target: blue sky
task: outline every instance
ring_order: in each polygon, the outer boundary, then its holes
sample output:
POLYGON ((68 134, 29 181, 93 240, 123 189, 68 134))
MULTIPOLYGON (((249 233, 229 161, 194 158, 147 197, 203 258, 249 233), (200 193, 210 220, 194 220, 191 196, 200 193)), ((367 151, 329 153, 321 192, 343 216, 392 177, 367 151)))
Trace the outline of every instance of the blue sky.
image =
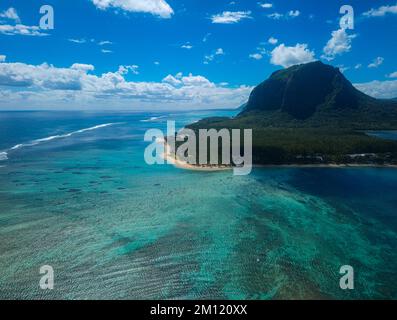
POLYGON ((345 75, 362 90, 374 96, 385 98, 397 97, 397 64, 396 60, 397 38, 397 1, 356 0, 352 1, 277 0, 273 1, 229 0, 48 0, 3 0, 0 4, 0 109, 128 109, 132 110, 155 109, 198 109, 235 107, 246 101, 253 86, 266 79, 273 71, 298 63, 320 60, 341 68, 345 75), (46 4, 53 6, 55 27, 52 31, 39 29, 40 7, 46 4), (340 29, 340 6, 350 4, 354 10, 355 23, 353 30, 340 29))

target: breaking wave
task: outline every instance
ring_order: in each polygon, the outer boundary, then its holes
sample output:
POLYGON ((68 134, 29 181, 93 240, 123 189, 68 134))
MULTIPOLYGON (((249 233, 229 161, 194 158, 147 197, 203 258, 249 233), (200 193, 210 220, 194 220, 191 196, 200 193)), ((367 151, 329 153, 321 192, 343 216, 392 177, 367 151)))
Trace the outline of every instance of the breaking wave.
POLYGON ((29 142, 20 144, 18 144, 4 151, 0 151, 0 161, 3 161, 8 159, 8 152, 17 150, 26 147, 30 147, 34 146, 54 140, 58 139, 62 139, 70 137, 74 135, 107 127, 114 125, 120 124, 122 123, 105 123, 107 124, 102 124, 87 128, 82 129, 65 134, 51 136, 44 138, 33 140, 29 142))

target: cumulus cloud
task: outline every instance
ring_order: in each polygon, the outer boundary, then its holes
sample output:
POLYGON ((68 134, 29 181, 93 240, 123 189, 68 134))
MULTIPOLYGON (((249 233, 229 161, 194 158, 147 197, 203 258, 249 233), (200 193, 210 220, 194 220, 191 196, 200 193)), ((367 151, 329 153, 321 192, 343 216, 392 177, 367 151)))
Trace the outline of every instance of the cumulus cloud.
POLYGON ((352 41, 357 35, 349 35, 344 28, 334 31, 333 30, 331 38, 323 49, 323 53, 322 58, 323 58, 329 61, 334 60, 336 56, 337 56, 350 51, 352 46, 352 41))
POLYGON ((271 52, 271 58, 270 62, 275 65, 279 65, 285 68, 289 67, 293 65, 311 62, 315 60, 315 55, 314 51, 309 50, 307 44, 299 44, 299 43, 294 46, 289 47, 284 45, 286 44, 281 44, 275 48, 271 52))
POLYGON ((217 24, 234 24, 239 22, 244 19, 250 19, 251 17, 251 11, 238 11, 234 12, 228 11, 226 11, 220 14, 214 15, 211 17, 212 23, 217 24))
POLYGON ((6 56, 4 55, 0 55, 0 62, 4 62, 6 60, 6 56))
POLYGON ((48 89, 81 90, 81 81, 80 81, 82 74, 86 74, 82 70, 78 70, 70 68, 56 68, 45 63, 37 66, 20 63, 0 63, 0 85, 15 87, 38 87, 48 89))
POLYGON ((378 57, 374 59, 373 62, 368 65, 368 68, 376 68, 380 66, 384 62, 384 58, 382 57, 378 57))
POLYGON ((373 97, 377 98, 388 99, 397 97, 397 80, 381 81, 376 81, 378 80, 374 81, 373 81, 365 83, 354 84, 355 87, 361 91, 373 97))
POLYGON ((278 39, 274 38, 275 37, 271 37, 268 39, 268 43, 274 45, 278 43, 278 39))
POLYGON ((91 73, 94 69, 93 65, 76 63, 68 68, 59 68, 45 63, 40 65, 32 65, 21 63, 0 63, 0 105, 5 107, 16 106, 24 106, 28 103, 29 107, 46 108, 53 106, 63 107, 80 106, 85 105, 97 108, 137 108, 141 107, 160 108, 218 108, 233 107, 241 104, 246 101, 253 87, 242 86, 225 88, 225 84, 215 84, 203 76, 190 74, 185 76, 181 73, 166 76, 161 82, 145 82, 127 81, 125 77, 127 73, 138 73, 137 65, 120 66, 117 71, 104 73, 99 76, 91 73))
POLYGON ((137 65, 129 65, 125 66, 119 66, 119 68, 117 72, 122 75, 129 74, 127 73, 131 72, 136 75, 139 74, 139 70, 138 72, 139 66, 137 65))
POLYGON ((0 13, 0 18, 4 18, 6 19, 13 20, 17 23, 20 23, 21 20, 20 19, 17 12, 14 8, 10 7, 10 8, 0 13))
POLYGON ((10 8, 0 13, 0 18, 6 19, 8 22, 0 21, 6 24, 0 24, 0 33, 6 35, 15 36, 13 35, 32 36, 48 36, 48 34, 41 31, 41 29, 37 26, 29 26, 22 24, 17 12, 14 8, 10 8))
POLYGON ((86 64, 74 63, 71 67, 71 69, 84 71, 85 72, 92 71, 96 68, 94 66, 90 64, 86 64))
POLYGON ((375 9, 373 8, 368 11, 363 13, 364 16, 369 17, 379 17, 384 16, 388 14, 397 14, 397 4, 395 5, 386 5, 375 9))
POLYGON ((395 72, 393 72, 388 75, 387 76, 387 77, 392 78, 397 78, 397 71, 395 72))
POLYGON ((41 29, 37 26, 28 26, 21 24, 13 25, 9 25, 5 24, 7 25, 0 25, 0 33, 7 35, 14 35, 35 36, 48 36, 48 34, 41 32, 41 29))
POLYGON ((109 8, 114 8, 123 10, 129 12, 136 12, 149 13, 157 16, 163 18, 171 18, 174 12, 170 5, 164 0, 90 0, 98 9, 105 10, 109 8))

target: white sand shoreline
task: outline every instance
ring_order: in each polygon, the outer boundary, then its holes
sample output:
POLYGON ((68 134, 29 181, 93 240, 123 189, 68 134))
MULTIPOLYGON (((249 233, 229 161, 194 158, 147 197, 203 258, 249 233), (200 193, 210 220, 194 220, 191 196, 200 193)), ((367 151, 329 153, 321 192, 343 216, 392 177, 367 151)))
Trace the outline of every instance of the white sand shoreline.
MULTIPOLYGON (((177 168, 181 169, 194 171, 213 172, 220 171, 233 170, 233 166, 222 166, 212 165, 214 166, 193 165, 186 162, 177 158, 176 156, 172 154, 170 145, 165 141, 159 141, 159 143, 164 143, 164 151, 163 157, 168 163, 173 165, 177 168)), ((284 164, 278 165, 274 164, 264 165, 260 165, 254 164, 252 168, 318 168, 380 168, 390 168, 397 169, 397 165, 391 164, 379 165, 381 164, 284 164)))

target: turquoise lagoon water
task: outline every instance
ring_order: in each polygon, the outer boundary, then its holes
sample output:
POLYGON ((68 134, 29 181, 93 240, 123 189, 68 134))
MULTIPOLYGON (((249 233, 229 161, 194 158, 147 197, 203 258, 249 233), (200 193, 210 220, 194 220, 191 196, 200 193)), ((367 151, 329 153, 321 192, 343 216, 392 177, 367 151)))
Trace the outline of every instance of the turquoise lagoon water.
POLYGON ((397 170, 368 168, 340 169, 317 169, 289 168, 256 169, 248 176, 238 177, 229 172, 207 173, 180 170, 171 166, 147 166, 143 158, 144 143, 143 134, 147 128, 165 128, 166 120, 176 120, 180 126, 213 114, 208 112, 141 114, 137 113, 116 113, 2 112, 0 116, 0 259, 0 298, 41 299, 360 299, 397 298, 397 170), (350 264, 355 269, 355 289, 346 291, 339 289, 339 267, 350 264), (49 292, 39 289, 39 267, 51 264, 55 273, 55 288, 49 292))

